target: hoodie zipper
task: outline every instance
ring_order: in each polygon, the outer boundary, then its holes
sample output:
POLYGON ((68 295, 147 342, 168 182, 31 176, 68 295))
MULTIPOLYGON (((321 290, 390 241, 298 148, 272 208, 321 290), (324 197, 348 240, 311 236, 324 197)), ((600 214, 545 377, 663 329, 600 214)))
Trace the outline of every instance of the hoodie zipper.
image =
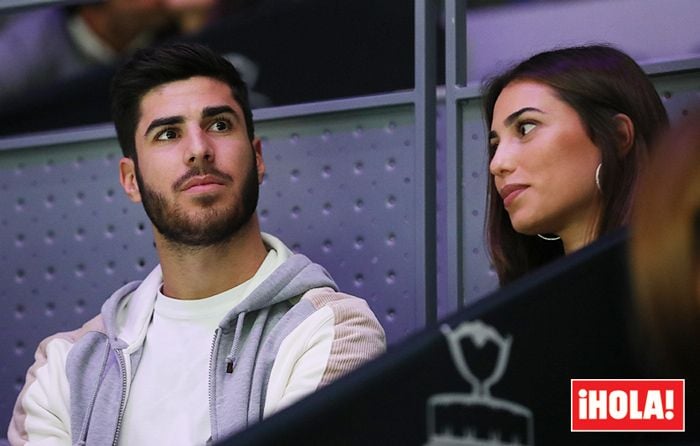
POLYGON ((123 352, 119 351, 117 355, 120 368, 120 372, 122 376, 122 394, 119 409, 119 413, 113 442, 113 446, 117 446, 119 436, 124 414, 125 408, 127 388, 127 384, 126 367, 123 352))
POLYGON ((210 351, 209 372, 208 392, 209 408, 211 431, 211 438, 213 439, 215 436, 214 428, 215 414, 215 406, 213 396, 213 385, 215 378, 215 371, 214 356, 216 347, 219 342, 221 328, 217 328, 215 331, 210 351))

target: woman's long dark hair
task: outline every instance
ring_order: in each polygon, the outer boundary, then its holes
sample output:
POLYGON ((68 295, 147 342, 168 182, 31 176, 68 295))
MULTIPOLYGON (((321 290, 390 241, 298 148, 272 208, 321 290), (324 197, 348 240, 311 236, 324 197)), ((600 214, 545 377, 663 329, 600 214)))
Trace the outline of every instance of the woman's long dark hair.
MULTIPOLYGON (((629 55, 604 44, 558 49, 537 54, 488 81, 483 88, 483 105, 487 128, 491 127, 495 102, 504 88, 515 80, 528 80, 550 86, 561 99, 578 113, 592 142, 601 150, 602 166, 600 172, 602 195, 602 212, 593 236, 596 238, 625 224, 628 220, 635 185, 641 169, 648 159, 648 152, 655 138, 668 124, 668 117, 659 97, 650 80, 639 66, 629 55), (621 150, 614 115, 623 114, 629 117, 634 127, 634 142, 628 151, 621 150)), ((562 243, 543 240, 536 236, 521 234, 515 231, 491 176, 489 176, 486 228, 487 243, 501 284, 507 283, 540 266, 564 254, 562 243)), ((493 150, 489 149, 490 160, 494 155, 493 150)))

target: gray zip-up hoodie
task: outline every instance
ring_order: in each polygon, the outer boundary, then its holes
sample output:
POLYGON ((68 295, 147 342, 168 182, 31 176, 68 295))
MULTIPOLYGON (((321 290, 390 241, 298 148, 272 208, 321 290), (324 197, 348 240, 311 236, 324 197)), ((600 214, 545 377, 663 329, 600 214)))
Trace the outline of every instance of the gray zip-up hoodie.
MULTIPOLYGON (((334 339, 329 355, 321 360, 326 361, 324 374, 319 380, 319 386, 328 383, 382 352, 385 347, 384 332, 364 300, 337 292, 337 287, 325 270, 302 255, 292 255, 223 318, 215 332, 211 350, 209 381, 211 440, 217 441, 262 419, 271 371, 283 342, 291 332, 317 311, 330 311, 334 319, 334 339)), ((9 432, 11 444, 28 444, 47 437, 58 428, 56 419, 67 421, 65 412, 69 412, 69 426, 62 427, 74 445, 117 445, 131 380, 138 366, 161 275, 158 267, 142 282, 131 282, 115 292, 104 304, 100 315, 75 332, 58 334, 42 342, 37 353, 37 361, 28 372, 26 384, 18 399, 9 432), (69 409, 62 411, 61 406, 67 404, 66 395, 50 390, 67 382, 69 391, 69 409), (60 373, 61 361, 65 361, 64 376, 60 373), (37 429, 44 421, 48 426, 37 429), (49 373, 38 372, 45 367, 49 373)))

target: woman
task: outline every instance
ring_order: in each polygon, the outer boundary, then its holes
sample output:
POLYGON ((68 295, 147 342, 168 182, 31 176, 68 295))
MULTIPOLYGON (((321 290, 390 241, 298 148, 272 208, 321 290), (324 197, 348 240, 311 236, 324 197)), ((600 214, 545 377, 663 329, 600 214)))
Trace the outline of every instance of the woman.
POLYGON ((640 184, 631 222, 631 267, 635 288, 637 312, 643 331, 641 350, 652 354, 666 372, 679 373, 688 378, 697 376, 700 372, 700 349, 697 344, 700 337, 700 119, 696 116, 670 132, 663 140, 640 184))
POLYGON ((608 46, 595 45, 559 49, 538 54, 494 78, 485 85, 483 98, 486 123, 489 129, 490 180, 488 193, 487 236, 490 251, 501 285, 510 282, 539 266, 578 249, 627 222, 632 195, 640 168, 646 161, 649 148, 655 135, 667 125, 668 118, 658 95, 643 71, 627 54, 608 46))

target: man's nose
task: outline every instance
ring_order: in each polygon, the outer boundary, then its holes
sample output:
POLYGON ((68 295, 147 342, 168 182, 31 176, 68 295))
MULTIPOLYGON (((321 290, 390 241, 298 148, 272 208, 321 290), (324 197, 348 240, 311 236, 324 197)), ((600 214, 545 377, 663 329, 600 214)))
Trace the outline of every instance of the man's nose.
POLYGON ((206 133, 201 129, 197 128, 189 132, 185 157, 186 164, 191 165, 195 165, 199 163, 214 163, 214 152, 213 147, 206 133))

